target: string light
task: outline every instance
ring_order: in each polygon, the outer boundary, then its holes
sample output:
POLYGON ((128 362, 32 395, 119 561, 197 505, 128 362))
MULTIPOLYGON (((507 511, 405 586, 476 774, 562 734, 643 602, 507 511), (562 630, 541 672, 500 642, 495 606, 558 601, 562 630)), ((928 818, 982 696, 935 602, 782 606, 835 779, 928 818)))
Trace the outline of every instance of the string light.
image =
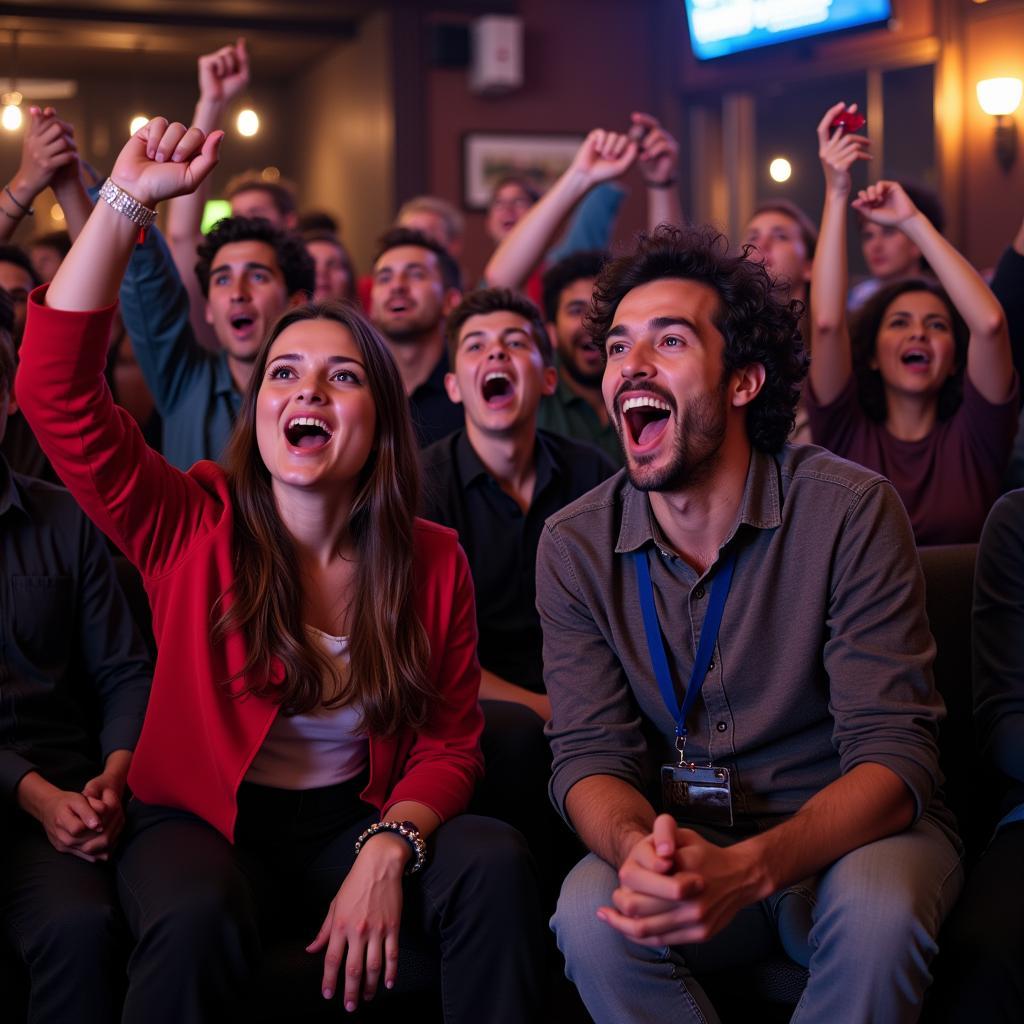
POLYGON ((246 108, 239 112, 236 121, 236 126, 239 133, 246 137, 251 137, 256 135, 260 128, 260 119, 256 112, 250 108, 246 108))
POLYGON ((792 166, 789 160, 783 157, 776 157, 771 162, 769 166, 769 174, 773 181, 779 183, 783 183, 789 180, 792 175, 792 166))

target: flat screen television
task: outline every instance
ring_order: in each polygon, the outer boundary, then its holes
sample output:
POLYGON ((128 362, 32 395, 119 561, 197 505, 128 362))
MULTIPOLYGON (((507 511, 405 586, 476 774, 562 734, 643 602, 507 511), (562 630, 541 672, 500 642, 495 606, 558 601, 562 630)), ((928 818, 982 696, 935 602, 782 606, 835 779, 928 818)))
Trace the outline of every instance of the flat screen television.
POLYGON ((851 28, 885 22, 891 16, 891 0, 684 0, 694 55, 701 60, 712 59, 739 52, 851 28))

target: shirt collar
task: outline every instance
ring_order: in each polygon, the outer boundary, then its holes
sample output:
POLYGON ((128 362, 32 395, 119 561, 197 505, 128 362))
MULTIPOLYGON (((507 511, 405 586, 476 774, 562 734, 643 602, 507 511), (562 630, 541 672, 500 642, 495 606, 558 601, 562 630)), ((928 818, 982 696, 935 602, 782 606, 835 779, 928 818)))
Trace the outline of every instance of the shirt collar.
MULTIPOLYGON (((455 458, 458 474, 463 486, 467 486, 479 478, 493 479, 488 469, 482 462, 469 441, 467 431, 464 429, 458 432, 455 442, 455 458)), ((534 488, 534 496, 539 495, 550 481, 556 470, 556 465, 548 444, 542 432, 537 430, 534 453, 536 478, 534 488)))
MULTIPOLYGON (((753 450, 749 465, 739 511, 735 524, 722 547, 729 543, 741 524, 758 529, 771 529, 780 526, 782 507, 778 465, 772 455, 753 450)), ((621 522, 615 552, 619 554, 635 551, 651 543, 665 544, 651 509, 648 493, 639 491, 627 482, 623 490, 621 522)))
POLYGON ((237 388, 231 374, 226 351, 221 350, 215 362, 214 381, 215 392, 219 395, 234 393, 240 400, 241 394, 237 388))

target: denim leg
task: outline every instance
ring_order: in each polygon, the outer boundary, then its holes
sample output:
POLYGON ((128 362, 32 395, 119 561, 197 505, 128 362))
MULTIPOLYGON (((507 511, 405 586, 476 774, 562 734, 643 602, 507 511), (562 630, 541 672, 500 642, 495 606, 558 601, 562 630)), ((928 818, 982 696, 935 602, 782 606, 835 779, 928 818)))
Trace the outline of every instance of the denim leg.
POLYGON ((567 976, 574 982, 595 1024, 717 1024, 719 1019, 706 993, 693 977, 692 971, 713 971, 759 960, 778 948, 772 924, 764 904, 756 904, 742 911, 724 931, 707 943, 677 947, 648 948, 634 943, 595 916, 599 907, 609 905, 618 881, 616 872, 595 854, 588 855, 572 871, 564 882, 552 926, 565 959, 567 976))
POLYGON ((960 855, 939 827, 924 819, 908 830, 858 848, 838 860, 818 878, 812 911, 810 978, 792 1020, 796 1024, 861 1024, 902 1024, 918 1020, 925 991, 931 980, 929 965, 937 950, 936 936, 964 881, 960 855))

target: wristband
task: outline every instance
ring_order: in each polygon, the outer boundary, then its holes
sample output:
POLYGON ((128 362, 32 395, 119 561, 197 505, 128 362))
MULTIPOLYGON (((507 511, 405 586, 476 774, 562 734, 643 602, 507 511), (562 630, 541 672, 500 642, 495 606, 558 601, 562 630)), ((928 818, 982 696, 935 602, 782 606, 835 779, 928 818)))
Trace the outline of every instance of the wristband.
POLYGON ((99 192, 99 197, 116 211, 125 216, 140 228, 143 233, 152 224, 156 217, 156 211, 145 206, 127 192, 115 184, 111 179, 107 178, 99 192))
POLYGON ((669 178, 661 182, 647 181, 647 188, 665 190, 674 187, 677 183, 677 178, 669 178))
POLYGON ((382 832, 390 832, 397 835, 407 842, 413 851, 413 860, 405 869, 406 874, 415 874, 424 866, 426 859, 426 845, 419 830, 413 822, 379 821, 366 829, 358 838, 355 844, 355 852, 357 856, 367 840, 382 832))
POLYGON ((35 211, 33 207, 22 204, 14 195, 7 184, 4 187, 4 191, 20 210, 22 211, 24 215, 33 216, 35 211))

